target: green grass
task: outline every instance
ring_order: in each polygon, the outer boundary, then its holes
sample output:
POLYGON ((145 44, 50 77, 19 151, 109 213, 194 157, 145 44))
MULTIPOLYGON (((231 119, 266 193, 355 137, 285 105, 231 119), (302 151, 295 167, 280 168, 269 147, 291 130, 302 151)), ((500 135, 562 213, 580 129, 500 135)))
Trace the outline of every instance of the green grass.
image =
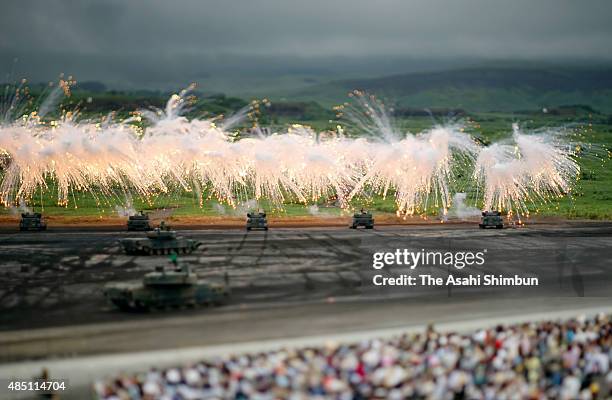
MULTIPOLYGON (((465 124, 467 132, 486 143, 510 137, 512 123, 517 122, 526 129, 565 126, 579 136, 581 141, 596 145, 599 155, 608 156, 606 149, 612 149, 612 117, 600 114, 594 114, 579 108, 555 115, 529 111, 509 113, 495 112, 467 114, 460 118, 465 124)), ((587 156, 580 159, 582 174, 572 195, 549 204, 535 204, 530 206, 531 211, 540 215, 565 217, 569 218, 612 219, 612 170, 610 161, 604 162, 592 156, 587 156)), ((114 193, 106 194, 83 192, 70 193, 68 206, 58 206, 57 191, 53 182, 49 182, 49 190, 37 192, 33 197, 31 205, 37 210, 43 210, 46 215, 77 216, 110 216, 117 215, 116 207, 126 204, 126 196, 119 189, 114 193)), ((146 201, 133 195, 133 207, 138 210, 173 209, 172 215, 180 216, 199 215, 203 216, 222 215, 217 200, 205 198, 202 204, 194 193, 176 189, 146 201)), ((293 110, 301 104, 303 110, 299 116, 283 115, 266 116, 268 122, 281 126, 297 123, 309 125, 318 130, 333 129, 339 121, 330 120, 330 113, 313 103, 291 103, 285 110, 293 110)), ((279 207, 263 200, 258 204, 272 215, 291 216, 310 215, 309 207, 291 200, 279 207)), ((352 203, 355 208, 366 207, 377 212, 394 213, 396 208, 392 193, 385 200, 379 196, 354 199, 352 203)), ((398 125, 402 131, 417 133, 427 129, 438 123, 445 122, 443 118, 420 117, 400 119, 398 125)), ((229 112, 245 104, 242 100, 220 96, 202 101, 212 112, 229 112)), ((338 215, 342 212, 337 208, 322 207, 326 200, 321 198, 319 213, 324 214, 338 215)), ((241 215, 242 210, 234 211, 226 204, 222 205, 226 215, 241 215)), ((430 215, 439 215, 439 207, 432 206, 425 212, 430 215)), ((11 210, 3 208, 0 212, 8 215, 11 210)))

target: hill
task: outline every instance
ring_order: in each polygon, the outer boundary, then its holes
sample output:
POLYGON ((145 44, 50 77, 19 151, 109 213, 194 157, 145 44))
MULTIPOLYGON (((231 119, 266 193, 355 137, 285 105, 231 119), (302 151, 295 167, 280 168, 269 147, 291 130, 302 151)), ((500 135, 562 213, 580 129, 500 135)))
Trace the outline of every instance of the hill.
POLYGON ((478 112, 497 111, 511 111, 547 108, 577 104, 583 104, 607 113, 612 113, 612 68, 497 68, 475 68, 434 72, 413 73, 370 79, 357 79, 337 80, 324 84, 319 84, 294 92, 290 96, 295 99, 319 101, 327 105, 346 101, 347 93, 355 89, 363 90, 388 99, 400 106, 422 108, 440 107, 457 108, 478 112))

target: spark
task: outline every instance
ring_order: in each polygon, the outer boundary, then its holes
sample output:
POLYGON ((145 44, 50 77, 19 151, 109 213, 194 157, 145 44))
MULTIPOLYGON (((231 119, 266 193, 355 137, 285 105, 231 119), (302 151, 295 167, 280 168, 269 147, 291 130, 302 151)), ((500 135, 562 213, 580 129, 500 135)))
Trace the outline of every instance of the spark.
POLYGON ((372 195, 394 196, 397 216, 422 215, 434 207, 446 214, 452 203, 460 175, 472 178, 467 184, 482 189, 482 208, 488 210, 506 210, 509 214, 528 215, 529 203, 545 203, 569 193, 580 172, 576 156, 585 146, 569 143, 555 131, 528 134, 515 127, 512 140, 484 146, 477 143, 460 123, 438 125, 417 135, 397 128, 391 116, 392 108, 368 94, 356 90, 350 94, 352 101, 334 109, 347 124, 337 124, 333 132, 317 132, 309 126, 292 125, 284 132, 265 133, 253 123, 258 136, 239 139, 231 130, 241 120, 259 115, 261 106, 269 107, 269 100, 258 101, 226 119, 188 119, 182 115, 192 104, 191 87, 170 97, 164 110, 140 110, 124 121, 113 121, 110 117, 102 122, 78 121, 78 112, 66 112, 59 120, 47 121, 44 117, 51 103, 57 101, 58 91, 68 94, 74 80, 67 78, 52 92, 53 101, 43 102, 44 114, 35 111, 9 120, 6 107, 0 127, 0 150, 3 176, 0 185, 0 199, 5 206, 17 204, 23 199, 31 199, 38 190, 48 190, 50 180, 57 189, 57 204, 67 206, 71 192, 90 192, 95 196, 110 197, 119 192, 137 196, 149 203, 158 195, 176 190, 196 193, 200 207, 207 201, 225 202, 233 208, 250 199, 269 199, 279 210, 288 199, 305 204, 321 198, 333 199, 344 209, 349 209, 352 199, 371 199, 372 195), (135 128, 133 122, 149 121, 146 128, 135 128), (205 200, 202 188, 210 191, 205 200), (362 135, 349 138, 348 132, 362 135))

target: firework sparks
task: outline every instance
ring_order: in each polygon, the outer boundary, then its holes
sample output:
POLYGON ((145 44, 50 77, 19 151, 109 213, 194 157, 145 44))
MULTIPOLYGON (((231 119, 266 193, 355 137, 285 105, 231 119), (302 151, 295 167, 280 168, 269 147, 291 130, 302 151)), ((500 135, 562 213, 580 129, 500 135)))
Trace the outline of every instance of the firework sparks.
POLYGON ((477 160, 474 175, 475 180, 484 184, 484 208, 490 210, 507 210, 518 214, 529 215, 528 203, 536 203, 549 202, 554 198, 558 198, 571 192, 573 184, 579 176, 580 168, 576 160, 576 146, 565 140, 560 131, 550 130, 536 134, 528 135, 520 131, 519 127, 515 123, 512 141, 497 143, 482 149, 477 160))
MULTIPOLYGON (((291 197, 305 203, 325 197, 337 199, 341 207, 347 207, 353 197, 374 193, 384 196, 393 192, 399 216, 425 212, 429 207, 442 208, 445 214, 451 204, 459 170, 463 176, 473 176, 472 184, 482 186, 484 208, 527 214, 529 202, 541 202, 569 193, 579 171, 572 147, 552 131, 530 136, 515 128, 512 142, 503 142, 481 147, 457 124, 441 125, 416 135, 398 130, 383 103, 360 92, 353 93, 354 104, 338 107, 338 113, 350 121, 346 129, 365 133, 364 137, 352 138, 344 136, 342 128, 335 133, 320 134, 307 127, 294 125, 286 132, 236 140, 229 129, 250 112, 248 108, 224 120, 187 119, 181 115, 190 105, 189 89, 171 97, 164 110, 139 112, 133 119, 121 122, 96 123, 76 120, 74 114, 67 114, 59 120, 45 123, 36 111, 0 125, 0 149, 8 160, 4 163, 0 194, 5 206, 18 204, 21 198, 30 199, 38 189, 46 189, 51 180, 57 187, 57 204, 67 205, 71 191, 86 191, 107 196, 119 191, 149 199, 177 188, 202 195, 202 188, 209 188, 213 197, 232 206, 243 200, 266 198, 279 205, 291 197), (135 131, 129 123, 144 117, 151 125, 143 132, 135 131)), ((65 84, 52 93, 66 91, 65 84)), ((45 114, 51 103, 43 102, 45 114)))

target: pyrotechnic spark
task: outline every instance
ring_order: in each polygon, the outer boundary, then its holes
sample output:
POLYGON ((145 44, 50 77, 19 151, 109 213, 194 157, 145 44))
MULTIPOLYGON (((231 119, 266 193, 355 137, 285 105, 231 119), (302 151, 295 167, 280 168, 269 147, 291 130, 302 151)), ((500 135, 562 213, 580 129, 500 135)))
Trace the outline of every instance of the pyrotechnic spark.
POLYGON ((520 214, 529 215, 528 204, 547 202, 571 192, 573 184, 579 176, 580 168, 575 158, 576 154, 576 146, 565 140, 560 130, 550 130, 537 134, 528 135, 520 131, 519 127, 515 123, 512 140, 500 143, 495 143, 481 150, 480 154, 477 160, 474 175, 475 179, 483 183, 484 189, 484 209, 491 210, 507 210, 520 214))
POLYGON ((348 104, 338 110, 351 121, 352 125, 372 138, 372 142, 365 144, 370 147, 364 170, 364 174, 349 196, 351 198, 361 192, 368 185, 381 195, 386 196, 389 190, 394 189, 398 215, 412 215, 417 212, 425 211, 429 206, 442 207, 445 214, 451 202, 451 187, 456 179, 453 170, 458 165, 465 166, 474 159, 479 149, 475 142, 467 135, 462 132, 460 125, 435 126, 434 128, 417 135, 407 132, 401 132, 395 125, 384 104, 372 96, 356 91, 351 94, 356 100, 357 107, 348 104))
POLYGON ((85 191, 110 197, 117 193, 137 195, 148 201, 161 193, 178 189, 195 193, 203 203, 203 187, 208 189, 207 199, 227 203, 233 208, 249 199, 268 199, 278 206, 290 198, 307 203, 323 198, 335 198, 342 207, 348 207, 352 198, 373 192, 381 195, 394 194, 399 216, 425 212, 429 207, 442 208, 444 215, 451 204, 458 171, 465 176, 470 175, 483 186, 485 209, 507 210, 525 213, 528 201, 546 201, 551 197, 569 193, 578 170, 571 144, 564 144, 562 138, 550 132, 536 135, 527 135, 515 130, 512 143, 497 143, 482 149, 458 124, 439 125, 419 134, 403 132, 395 126, 386 105, 374 98, 359 92, 353 92, 354 104, 341 106, 336 111, 351 123, 332 132, 317 133, 309 127, 293 125, 285 133, 272 133, 238 140, 229 130, 246 115, 259 113, 259 104, 268 105, 267 99, 225 119, 188 119, 182 115, 191 105, 190 88, 170 98, 164 110, 138 112, 129 120, 118 122, 108 119, 100 123, 76 120, 76 114, 66 114, 58 120, 48 122, 37 112, 4 121, 0 127, 0 150, 4 155, 0 196, 5 205, 15 205, 21 198, 30 199, 37 190, 46 189, 49 182, 56 186, 58 204, 67 205, 71 193, 85 191), (150 123, 144 131, 134 130, 131 122, 146 118, 150 123), (343 133, 352 129, 367 133, 366 137, 350 138, 343 133))

